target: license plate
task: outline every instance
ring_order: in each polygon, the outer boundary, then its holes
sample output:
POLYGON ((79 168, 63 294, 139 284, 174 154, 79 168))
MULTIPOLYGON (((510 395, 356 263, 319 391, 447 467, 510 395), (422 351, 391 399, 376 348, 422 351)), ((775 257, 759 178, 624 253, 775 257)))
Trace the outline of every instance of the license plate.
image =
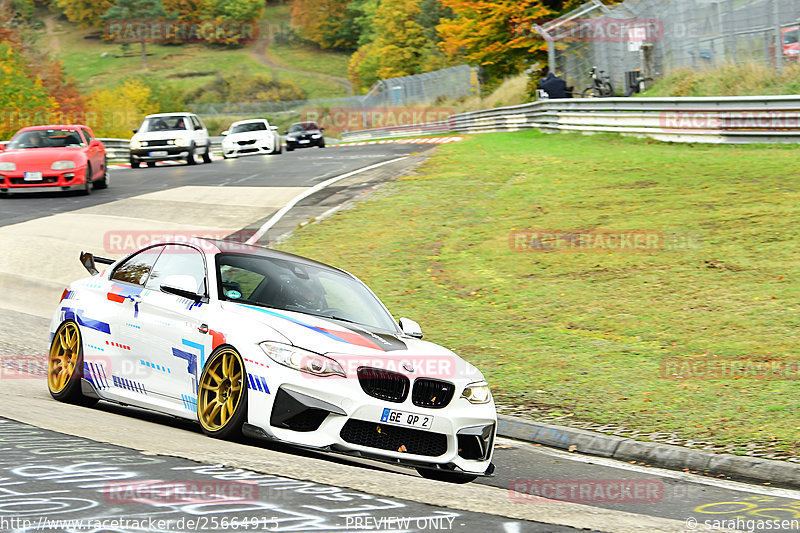
POLYGON ((154 152, 149 152, 149 155, 152 157, 160 157, 168 155, 168 152, 166 151, 152 151, 154 152))
POLYGON ((381 416, 380 421, 385 423, 407 427, 411 427, 429 430, 433 421, 433 417, 424 415, 385 408, 381 416))
POLYGON ((44 178, 43 177, 41 172, 25 172, 24 175, 24 181, 40 181, 44 178))
POLYGON ((305 144, 311 142, 308 140, 299 140, 298 142, 301 144, 305 144))

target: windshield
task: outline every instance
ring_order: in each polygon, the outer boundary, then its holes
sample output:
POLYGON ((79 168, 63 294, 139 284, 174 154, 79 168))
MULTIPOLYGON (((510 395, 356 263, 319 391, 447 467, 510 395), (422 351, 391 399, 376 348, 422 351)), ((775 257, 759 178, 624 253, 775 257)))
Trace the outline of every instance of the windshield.
POLYGON ((794 44, 798 42, 798 33, 799 33, 798 29, 790 29, 783 32, 784 45, 794 44))
POLYGON ((158 117, 151 117, 145 119, 139 131, 142 132, 164 131, 177 130, 184 130, 188 129, 188 118, 181 116, 160 116, 158 117))
POLYGON ((398 330, 394 321, 377 299, 364 285, 347 275, 332 269, 303 264, 283 259, 241 254, 219 254, 217 260, 220 299, 225 300, 324 317, 362 325, 370 328, 394 333, 398 330))
POLYGON ((289 132, 298 132, 314 130, 318 130, 317 124, 313 122, 305 122, 303 123, 295 123, 290 126, 289 132))
POLYGON ((236 125, 231 128, 230 133, 240 133, 267 130, 267 125, 263 122, 254 122, 241 124, 236 125))
POLYGON ((39 130, 20 132, 8 143, 7 149, 51 148, 76 147, 86 146, 77 130, 52 129, 54 130, 39 130))

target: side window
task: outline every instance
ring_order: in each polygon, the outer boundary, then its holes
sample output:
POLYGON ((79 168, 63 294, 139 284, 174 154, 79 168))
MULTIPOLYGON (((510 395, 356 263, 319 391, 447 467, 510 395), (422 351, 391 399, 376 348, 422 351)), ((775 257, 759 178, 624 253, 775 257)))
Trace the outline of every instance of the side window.
POLYGON ((158 259, 146 284, 146 289, 160 290, 160 286, 168 277, 177 275, 188 276, 194 279, 196 292, 206 294, 206 280, 205 264, 202 254, 190 246, 178 245, 168 245, 158 259))
POLYGON ((93 137, 91 134, 88 129, 83 128, 82 131, 87 143, 91 143, 92 139, 93 141, 93 137))
POLYGON ((154 264, 165 246, 157 246, 143 250, 129 259, 117 268, 115 270, 111 278, 113 280, 125 282, 143 286, 147 280, 154 264))
POLYGON ((198 117, 193 115, 192 114, 191 119, 191 120, 194 126, 194 129, 198 130, 203 129, 203 127, 199 121, 198 117))

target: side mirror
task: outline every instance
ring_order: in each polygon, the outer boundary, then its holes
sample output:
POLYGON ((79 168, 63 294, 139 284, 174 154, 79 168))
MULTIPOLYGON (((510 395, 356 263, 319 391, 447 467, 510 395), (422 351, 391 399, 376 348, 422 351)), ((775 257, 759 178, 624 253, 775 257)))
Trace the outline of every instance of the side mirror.
POLYGON ((401 330, 405 335, 416 338, 421 339, 423 338, 423 334, 420 325, 414 321, 410 319, 404 317, 399 319, 398 324, 401 330))
POLYGON ((221 132, 222 137, 223 136, 227 136, 229 134, 229 130, 224 130, 226 131, 221 132))
POLYGON ((138 129, 134 129, 131 131, 135 134, 139 131, 138 129))
POLYGON ((89 147, 91 148, 98 147, 102 147, 102 142, 97 139, 92 139, 94 140, 90 141, 89 147))
POLYGON ((284 135, 288 135, 289 132, 287 131, 282 131, 281 134, 284 135))
POLYGON ((320 127, 319 129, 320 131, 324 131, 325 129, 324 127, 320 127))
POLYGON ((167 276, 164 280, 159 289, 163 292, 186 298, 198 302, 204 298, 204 295, 198 293, 196 289, 197 284, 195 280, 192 276, 178 274, 167 276))
POLYGON ((276 126, 271 126, 273 125, 269 126, 269 129, 275 131, 279 128, 276 126))

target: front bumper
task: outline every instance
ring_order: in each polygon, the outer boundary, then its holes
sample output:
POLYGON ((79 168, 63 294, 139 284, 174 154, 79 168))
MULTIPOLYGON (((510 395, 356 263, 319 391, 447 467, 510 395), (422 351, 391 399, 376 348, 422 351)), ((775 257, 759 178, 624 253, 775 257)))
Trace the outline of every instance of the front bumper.
POLYGON ((42 180, 28 181, 24 179, 25 171, 4 171, 0 172, 0 192, 51 192, 57 189, 66 191, 77 188, 82 188, 85 186, 86 166, 65 170, 52 170, 42 171, 42 180))
POLYGON ((237 157, 241 155, 262 154, 271 154, 274 148, 266 142, 260 142, 256 141, 255 143, 242 145, 237 142, 231 143, 223 143, 222 148, 224 156, 229 157, 237 157))
POLYGON ((286 139, 286 146, 292 148, 316 147, 324 144, 324 138, 321 137, 317 139, 300 139, 294 140, 286 139))
POLYGON ((319 378, 305 384, 302 378, 276 386, 269 395, 249 394, 248 428, 251 435, 290 443, 304 447, 336 452, 413 467, 440 469, 474 475, 491 475, 493 468, 491 462, 496 430, 496 412, 493 403, 475 405, 460 397, 460 390, 446 407, 436 409, 419 407, 409 398, 403 403, 386 402, 364 394, 357 379, 319 378), (425 430, 380 422, 386 408, 434 418, 429 429, 425 430))
POLYGON ((130 156, 133 160, 146 162, 157 161, 186 159, 189 154, 189 147, 185 146, 152 146, 130 151, 130 156))

